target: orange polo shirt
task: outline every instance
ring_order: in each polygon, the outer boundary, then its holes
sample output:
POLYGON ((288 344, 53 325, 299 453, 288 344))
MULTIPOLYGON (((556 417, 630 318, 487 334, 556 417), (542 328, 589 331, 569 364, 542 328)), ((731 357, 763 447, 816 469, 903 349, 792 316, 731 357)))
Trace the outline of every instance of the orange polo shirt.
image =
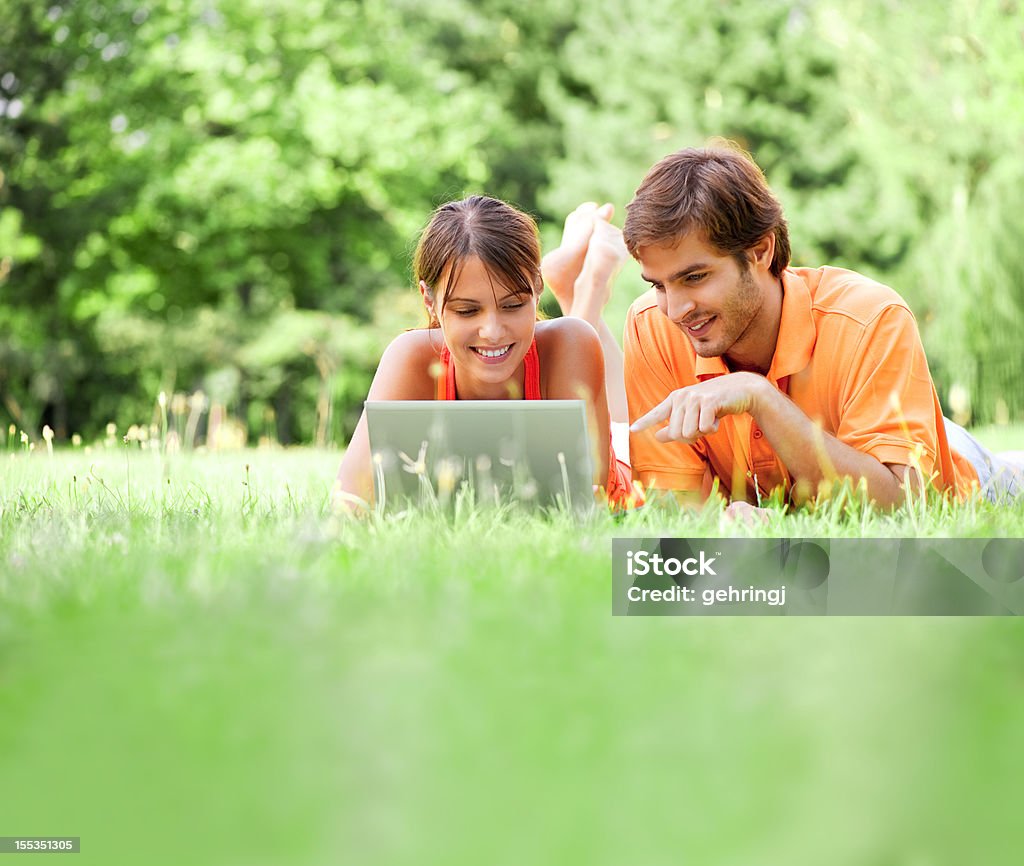
MULTIPOLYGON (((893 290, 850 270, 825 268, 788 268, 781 277, 784 290, 778 343, 767 378, 828 434, 881 462, 915 466, 939 488, 965 497, 977 483, 977 474, 968 461, 948 446, 940 407, 914 317, 903 299, 893 290)), ((654 436, 658 426, 629 436, 632 471, 645 487, 709 492, 711 480, 717 476, 723 493, 754 503, 780 485, 789 491, 791 476, 749 414, 721 418, 718 430, 692 444, 658 442, 654 436)), ((722 358, 699 358, 686 335, 659 310, 653 289, 636 300, 629 310, 624 337, 626 389, 631 423, 645 414, 676 389, 731 372, 722 358)))

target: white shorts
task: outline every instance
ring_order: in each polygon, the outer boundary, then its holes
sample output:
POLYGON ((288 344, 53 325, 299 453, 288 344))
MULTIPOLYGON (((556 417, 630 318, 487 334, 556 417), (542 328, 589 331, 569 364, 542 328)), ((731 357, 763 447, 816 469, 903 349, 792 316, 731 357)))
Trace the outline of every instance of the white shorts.
POLYGON ((612 421, 610 426, 612 445, 617 459, 629 465, 629 426, 628 422, 616 422, 612 421))

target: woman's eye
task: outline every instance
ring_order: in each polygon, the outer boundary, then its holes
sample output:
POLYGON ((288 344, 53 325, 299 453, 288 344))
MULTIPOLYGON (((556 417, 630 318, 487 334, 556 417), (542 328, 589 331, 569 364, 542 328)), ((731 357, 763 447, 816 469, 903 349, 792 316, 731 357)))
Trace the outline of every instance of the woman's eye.
POLYGON ((505 304, 504 309, 511 311, 520 309, 525 306, 525 302, 515 302, 513 303, 505 304))
POLYGON ((475 314, 476 310, 471 308, 458 309, 454 311, 458 316, 463 317, 469 317, 475 314))

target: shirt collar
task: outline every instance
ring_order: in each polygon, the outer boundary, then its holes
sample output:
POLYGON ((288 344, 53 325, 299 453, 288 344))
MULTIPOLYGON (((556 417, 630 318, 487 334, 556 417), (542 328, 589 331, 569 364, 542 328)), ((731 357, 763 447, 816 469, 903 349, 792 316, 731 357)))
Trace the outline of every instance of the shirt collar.
MULTIPOLYGON (((802 370, 809 364, 816 340, 816 332, 813 318, 810 292, 806 283, 799 275, 788 269, 782 275, 783 297, 779 333, 774 356, 767 377, 774 384, 778 385, 781 380, 802 370)), ((695 356, 695 376, 700 381, 726 374, 730 372, 722 356, 707 358, 695 356)))
POLYGON ((810 362, 816 340, 816 331, 812 310, 812 301, 808 284, 796 273, 788 269, 782 275, 784 293, 778 341, 768 378, 776 383, 783 378, 804 370, 810 362))

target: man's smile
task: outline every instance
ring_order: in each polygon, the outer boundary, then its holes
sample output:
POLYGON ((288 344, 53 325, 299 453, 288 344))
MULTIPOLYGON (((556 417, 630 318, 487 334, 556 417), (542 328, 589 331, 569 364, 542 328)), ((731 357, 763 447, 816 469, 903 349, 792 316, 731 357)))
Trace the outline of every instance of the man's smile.
POLYGON ((706 333, 711 324, 717 317, 713 314, 712 316, 689 323, 682 326, 688 333, 695 336, 699 336, 706 333))

